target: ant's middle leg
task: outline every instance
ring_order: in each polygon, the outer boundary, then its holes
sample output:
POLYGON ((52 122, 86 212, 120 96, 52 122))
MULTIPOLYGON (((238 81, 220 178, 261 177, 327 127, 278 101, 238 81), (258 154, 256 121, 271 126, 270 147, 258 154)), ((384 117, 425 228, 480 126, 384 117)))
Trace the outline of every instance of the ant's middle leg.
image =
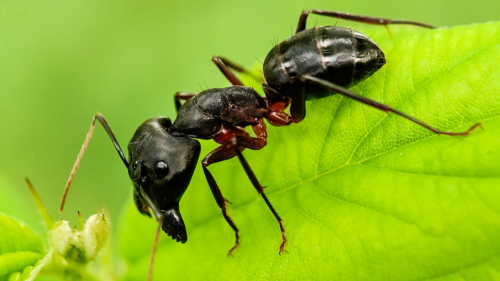
POLYGON ((233 85, 238 86, 243 86, 243 84, 235 75, 231 70, 232 69, 240 73, 244 73, 250 76, 251 76, 257 80, 261 81, 262 80, 246 69, 241 66, 236 64, 229 60, 225 58, 216 55, 212 57, 212 60, 224 75, 233 85))
POLYGON ((315 9, 310 10, 305 10, 301 13, 298 24, 297 28, 296 33, 305 30, 307 18, 310 13, 320 15, 359 22, 377 25, 399 24, 405 24, 418 26, 428 28, 435 28, 437 27, 428 24, 414 21, 404 20, 395 20, 386 18, 382 18, 370 16, 353 14, 349 13, 334 11, 330 11, 315 9))
POLYGON ((174 96, 174 100, 176 108, 176 111, 180 111, 179 110, 181 106, 181 100, 188 100, 193 97, 197 95, 197 94, 185 92, 176 92, 174 96))

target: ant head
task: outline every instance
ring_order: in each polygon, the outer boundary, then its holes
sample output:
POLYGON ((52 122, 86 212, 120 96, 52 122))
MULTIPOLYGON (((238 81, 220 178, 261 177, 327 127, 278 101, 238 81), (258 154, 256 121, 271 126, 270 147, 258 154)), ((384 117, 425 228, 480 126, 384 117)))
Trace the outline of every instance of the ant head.
POLYGON ((200 145, 198 141, 184 137, 173 136, 168 132, 172 122, 166 117, 158 117, 147 120, 137 129, 128 146, 130 160, 128 169, 130 178, 134 184, 136 197, 135 201, 141 213, 147 214, 146 206, 150 208, 159 222, 161 222, 164 231, 179 242, 186 242, 187 238, 185 227, 179 211, 179 202, 188 186, 194 172, 200 152, 200 145))

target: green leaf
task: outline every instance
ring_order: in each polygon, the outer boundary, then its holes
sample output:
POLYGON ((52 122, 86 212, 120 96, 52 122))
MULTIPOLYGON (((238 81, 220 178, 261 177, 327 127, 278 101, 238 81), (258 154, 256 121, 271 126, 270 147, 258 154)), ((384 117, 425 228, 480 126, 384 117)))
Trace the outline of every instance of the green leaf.
MULTIPOLYGON (((482 122, 484 130, 476 130, 466 137, 439 136, 396 115, 388 114, 339 96, 307 102, 307 116, 302 123, 284 128, 269 127, 268 147, 260 151, 245 151, 244 154, 263 185, 270 200, 283 219, 288 240, 287 253, 278 255, 281 239, 278 223, 250 183, 236 158, 210 167, 225 197, 231 202, 229 213, 240 230, 241 244, 231 259, 225 255, 234 244, 234 234, 223 218, 210 192, 202 171, 198 168, 180 206, 188 231, 188 242, 183 246, 162 233, 154 269, 154 278, 160 280, 275 280, 279 279, 350 280, 496 280, 500 278, 500 43, 500 22, 434 30, 391 26, 393 37, 381 29, 373 37, 386 53, 388 64, 373 76, 351 90, 389 105, 443 130, 463 131, 476 122, 482 122)), ((145 279, 156 225, 154 221, 139 214, 130 201, 121 222, 118 239, 128 267, 127 280, 145 279)), ((204 141, 204 155, 216 146, 211 141, 204 141)))
POLYGON ((46 230, 41 222, 40 217, 35 208, 32 199, 23 195, 27 196, 25 187, 22 182, 16 184, 9 182, 4 174, 0 171, 0 213, 8 214, 9 216, 25 223, 26 224, 39 235, 45 239, 46 234, 46 230))
POLYGON ((44 257, 44 247, 42 241, 32 230, 22 223, 4 214, 0 213, 0 280, 3 280, 13 273, 18 272, 22 272, 24 268, 35 265, 37 261, 44 257))

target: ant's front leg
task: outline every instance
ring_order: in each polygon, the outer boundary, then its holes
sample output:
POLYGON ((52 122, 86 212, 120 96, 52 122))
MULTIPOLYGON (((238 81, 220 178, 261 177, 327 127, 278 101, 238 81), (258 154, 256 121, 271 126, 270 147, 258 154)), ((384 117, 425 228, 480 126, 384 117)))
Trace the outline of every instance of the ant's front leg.
POLYGON ((271 211, 275 217, 279 224, 282 236, 282 242, 280 246, 279 254, 285 251, 285 247, 287 240, 286 241, 285 230, 283 225, 283 221, 278 214, 268 199, 264 192, 264 188, 263 188, 246 160, 242 154, 239 148, 242 147, 247 147, 251 142, 250 138, 238 137, 234 137, 232 143, 236 148, 235 150, 240 161, 246 173, 253 185, 257 191, 263 198, 268 207, 271 211))
POLYGON ((382 18, 370 16, 353 14, 349 13, 334 11, 330 11, 315 9, 310 10, 305 10, 301 13, 298 24, 296 32, 297 33, 306 29, 306 23, 309 13, 331 17, 359 22, 377 25, 382 25, 386 26, 389 24, 405 24, 418 26, 428 28, 435 28, 437 27, 428 24, 414 21, 404 20, 395 20, 386 18, 382 18))
POLYGON ((232 219, 227 213, 226 204, 231 203, 225 198, 224 198, 214 178, 210 172, 207 167, 211 164, 229 159, 235 156, 235 154, 231 155, 232 148, 228 147, 229 145, 219 147, 210 153, 203 159, 202 164, 203 170, 208 183, 214 197, 219 207, 222 211, 223 216, 227 222, 235 232, 235 245, 228 251, 228 256, 232 255, 232 253, 239 245, 239 231, 232 219))
POLYGON ((204 173, 210 188, 219 208, 220 208, 225 219, 234 231, 235 233, 235 245, 229 250, 228 255, 232 255, 232 252, 239 246, 239 230, 231 218, 227 213, 226 205, 231 203, 225 198, 224 198, 214 178, 207 167, 212 164, 226 160, 234 157, 236 154, 230 142, 231 138, 237 135, 244 135, 248 136, 248 133, 243 128, 239 128, 223 123, 219 133, 215 136, 214 140, 222 145, 211 152, 202 160, 202 165, 204 173))
POLYGON ((177 112, 178 112, 181 106, 182 105, 180 101, 183 100, 188 100, 193 97, 197 95, 197 94, 185 92, 176 92, 174 96, 174 100, 177 112))
MULTIPOLYGON (((280 247, 280 253, 284 251, 284 247, 286 243, 285 231, 282 222, 282 220, 278 215, 267 198, 262 187, 241 152, 246 148, 254 150, 262 149, 267 143, 267 132, 264 123, 261 118, 258 124, 253 125, 252 128, 257 136, 256 138, 248 136, 248 134, 242 133, 237 133, 231 137, 229 142, 219 147, 210 153, 203 159, 202 164, 204 172, 210 187, 219 207, 222 209, 223 216, 235 232, 236 239, 236 243, 230 250, 228 254, 229 256, 239 246, 239 240, 238 229, 226 211, 226 204, 228 201, 223 197, 215 180, 207 168, 211 164, 230 159, 237 155, 247 174, 247 175, 259 194, 261 194, 264 200, 278 221, 279 222, 282 234, 282 243, 280 247)), ((222 139, 225 137, 221 137, 218 139, 222 139)))

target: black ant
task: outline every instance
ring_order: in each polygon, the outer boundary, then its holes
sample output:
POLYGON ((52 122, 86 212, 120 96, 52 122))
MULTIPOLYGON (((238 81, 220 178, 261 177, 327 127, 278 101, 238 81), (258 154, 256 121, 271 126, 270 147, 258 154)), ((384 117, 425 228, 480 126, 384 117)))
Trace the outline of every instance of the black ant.
POLYGON ((247 87, 231 72, 230 68, 240 72, 246 72, 244 68, 216 55, 212 59, 234 87, 208 89, 198 94, 179 92, 175 94, 175 102, 178 114, 173 124, 168 117, 158 117, 147 120, 137 129, 128 146, 130 162, 125 157, 112 131, 102 115, 96 114, 67 184, 61 206, 62 210, 69 186, 93 131, 96 119, 104 126, 124 164, 134 185, 134 200, 139 212, 151 216, 150 209, 159 223, 156 239, 157 242, 160 227, 172 238, 184 244, 187 240, 186 229, 179 210, 179 203, 192 178, 200 153, 200 145, 196 139, 212 139, 221 145, 202 159, 202 167, 211 190, 224 217, 235 232, 236 241, 228 256, 239 246, 238 228, 227 213, 226 206, 229 202, 222 194, 207 166, 237 156, 250 180, 279 223, 282 237, 279 253, 283 253, 286 243, 285 230, 281 219, 266 196, 263 188, 242 154, 243 149, 260 150, 267 144, 267 133, 264 118, 273 126, 285 126, 302 121, 306 114, 305 103, 306 99, 321 98, 337 93, 386 112, 393 112, 436 133, 453 136, 466 135, 480 124, 475 124, 468 131, 457 133, 440 131, 404 113, 346 89, 370 76, 382 67, 386 62, 384 54, 376 44, 365 35, 347 28, 332 26, 305 29, 306 19, 310 13, 374 24, 407 24, 431 28, 435 27, 423 23, 400 20, 394 20, 320 10, 308 10, 302 12, 295 35, 276 45, 268 54, 264 63, 264 76, 267 82, 262 83, 266 97, 261 97, 254 89, 247 87), (251 126, 257 137, 251 137, 244 127, 251 126), (283 111, 290 105, 291 116, 283 111), (180 100, 187 100, 182 106, 180 100))

